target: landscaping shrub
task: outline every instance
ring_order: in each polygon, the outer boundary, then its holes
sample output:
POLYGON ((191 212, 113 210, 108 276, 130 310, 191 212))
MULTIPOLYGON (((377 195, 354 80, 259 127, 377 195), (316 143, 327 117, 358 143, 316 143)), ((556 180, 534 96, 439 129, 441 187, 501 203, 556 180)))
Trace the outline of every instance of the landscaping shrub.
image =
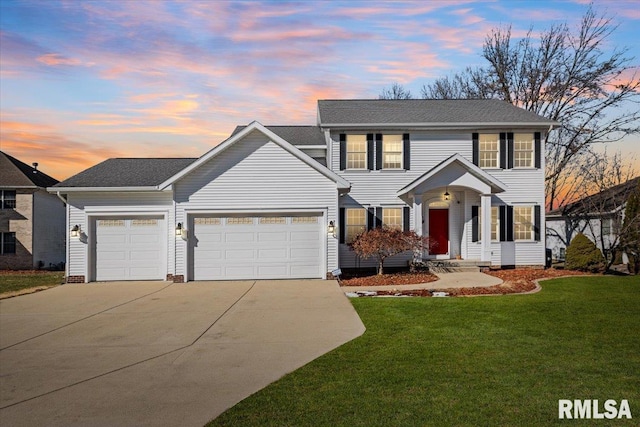
POLYGON ((566 260, 565 269, 584 271, 596 273, 604 271, 605 267, 605 260, 602 253, 590 239, 580 232, 571 242, 566 251, 566 260))

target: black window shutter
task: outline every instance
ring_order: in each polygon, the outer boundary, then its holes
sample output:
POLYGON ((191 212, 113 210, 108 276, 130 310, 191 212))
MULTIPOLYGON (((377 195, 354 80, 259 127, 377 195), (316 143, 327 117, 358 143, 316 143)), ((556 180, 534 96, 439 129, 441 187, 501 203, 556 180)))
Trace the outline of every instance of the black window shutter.
POLYGON ((535 205, 534 208, 534 240, 536 241, 540 241, 541 215, 541 208, 539 205, 535 205))
POLYGON ((367 226, 367 230, 371 230, 371 229, 375 228, 375 209, 374 207, 370 207, 366 210, 368 210, 367 226))
POLYGON ((472 136, 473 152, 473 156, 472 160, 474 165, 478 166, 479 164, 479 134, 477 133, 473 133, 472 136))
POLYGON ((382 169, 383 159, 382 161, 383 155, 383 138, 382 134, 376 134, 376 165, 375 169, 378 170, 382 169))
POLYGON ((506 209, 506 228, 507 236, 506 241, 510 241, 508 242, 514 241, 514 235, 513 237, 514 227, 514 221, 513 206, 507 206, 506 209))
POLYGON ((511 170, 514 166, 514 134, 512 133, 507 133, 507 168, 511 170))
POLYGON ((500 144, 499 151, 500 149, 499 158, 500 156, 499 163, 499 167, 503 169, 506 169, 507 165, 507 134, 503 132, 499 136, 500 140, 500 144))
POLYGON ((410 209, 408 206, 404 206, 406 207, 403 207, 403 231, 409 231, 410 221, 410 209))
POLYGON ((410 134, 406 133, 407 134, 403 134, 403 166, 405 170, 410 170, 410 134))
POLYGON ((345 243, 346 229, 346 215, 345 208, 340 208, 339 211, 339 222, 338 226, 339 230, 339 243, 345 243))
POLYGON ((347 155, 346 144, 346 134, 340 134, 340 170, 345 170, 346 168, 347 158, 346 160, 347 155))
POLYGON ((534 135, 534 147, 535 167, 537 168, 541 168, 541 133, 539 132, 535 132, 534 135))
POLYGON ((367 169, 372 170, 373 170, 374 166, 374 145, 373 134, 367 134, 367 169))
POLYGON ((500 229, 499 233, 500 241, 506 241, 507 235, 507 223, 506 219, 507 215, 507 208, 505 205, 501 205, 500 207, 499 205, 499 219, 500 229))
POLYGON ((479 241, 479 206, 472 206, 472 242, 476 242, 479 241))
POLYGON ((383 209, 382 207, 377 207, 376 210, 376 216, 375 221, 376 219, 375 227, 382 227, 383 209))

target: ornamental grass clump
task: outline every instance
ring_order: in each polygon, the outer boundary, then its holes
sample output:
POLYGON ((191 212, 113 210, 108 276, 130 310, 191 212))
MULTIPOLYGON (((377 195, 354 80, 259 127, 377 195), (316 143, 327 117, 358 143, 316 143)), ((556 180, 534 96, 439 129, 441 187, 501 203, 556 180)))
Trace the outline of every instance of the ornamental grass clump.
POLYGON ((571 242, 566 252, 565 268, 571 270, 575 270, 596 273, 605 271, 605 260, 602 252, 598 249, 594 243, 583 234, 579 233, 571 242))

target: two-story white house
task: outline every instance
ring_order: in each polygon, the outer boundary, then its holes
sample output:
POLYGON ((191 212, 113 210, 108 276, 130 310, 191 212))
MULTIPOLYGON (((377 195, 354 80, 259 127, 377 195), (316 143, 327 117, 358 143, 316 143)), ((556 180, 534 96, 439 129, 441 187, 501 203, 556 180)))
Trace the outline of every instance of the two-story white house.
MULTIPOLYGON (((48 189, 68 201, 68 275, 69 282, 166 279, 172 281, 289 278, 323 278, 334 269, 372 266, 374 261, 358 260, 347 244, 364 230, 381 225, 403 227, 431 237, 436 244, 423 254, 425 259, 466 259, 497 266, 543 266, 545 261, 544 186, 544 139, 557 123, 499 100, 320 100, 316 126, 264 126, 257 122, 238 127, 229 138, 198 159, 110 159, 48 189)), ((388 265, 406 265, 409 255, 389 259, 388 265)))

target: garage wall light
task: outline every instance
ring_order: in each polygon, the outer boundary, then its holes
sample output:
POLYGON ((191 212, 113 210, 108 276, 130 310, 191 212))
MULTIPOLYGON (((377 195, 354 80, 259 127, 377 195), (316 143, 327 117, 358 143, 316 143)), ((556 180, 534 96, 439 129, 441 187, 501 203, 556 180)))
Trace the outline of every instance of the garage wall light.
POLYGON ((79 236, 81 232, 80 226, 76 224, 76 226, 75 224, 71 230, 71 234, 70 232, 71 237, 75 238, 79 237, 79 236))
POLYGON ((333 236, 334 238, 336 235, 336 229, 334 221, 330 221, 328 227, 328 234, 333 236))
POLYGON ((178 223, 176 227, 175 232, 176 236, 182 236, 183 229, 182 224, 183 223, 178 223))

